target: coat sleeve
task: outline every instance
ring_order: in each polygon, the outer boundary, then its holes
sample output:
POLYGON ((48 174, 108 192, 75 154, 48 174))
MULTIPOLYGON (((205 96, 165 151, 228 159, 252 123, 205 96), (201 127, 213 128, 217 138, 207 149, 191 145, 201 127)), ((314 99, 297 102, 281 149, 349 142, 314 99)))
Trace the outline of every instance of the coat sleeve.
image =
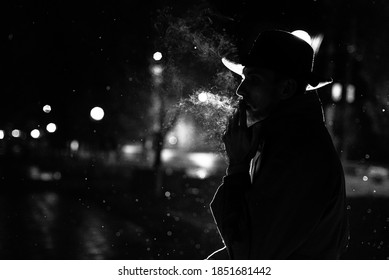
POLYGON ((222 183, 219 187, 211 203, 211 211, 221 236, 227 248, 230 258, 248 258, 248 247, 240 245, 248 242, 249 230, 249 222, 246 193, 251 184, 249 172, 245 173, 241 173, 225 176, 222 183))

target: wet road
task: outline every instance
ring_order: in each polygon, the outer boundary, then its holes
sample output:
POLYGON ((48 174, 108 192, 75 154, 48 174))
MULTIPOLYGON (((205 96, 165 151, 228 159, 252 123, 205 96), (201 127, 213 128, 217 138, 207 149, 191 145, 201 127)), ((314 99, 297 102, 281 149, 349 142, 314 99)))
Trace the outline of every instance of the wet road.
MULTIPOLYGON (((91 182, 78 186, 54 183, 26 182, 18 186, 3 187, 3 191, 0 195, 0 259, 203 259, 213 250, 220 246, 220 241, 205 199, 201 197, 202 193, 198 188, 198 180, 191 185, 187 181, 185 193, 173 188, 165 187, 160 197, 152 195, 146 189, 126 191, 122 186, 101 186, 109 183, 91 182)), ((150 175, 145 177, 140 173, 136 181, 146 188, 150 175)))
MULTIPOLYGON (((202 259, 222 245, 208 207, 209 202, 221 179, 221 173, 206 179, 193 179, 178 171, 166 170, 163 179, 162 189, 157 197, 155 193, 155 174, 149 170, 128 170, 124 172, 115 167, 115 173, 109 174, 96 169, 93 173, 90 169, 74 177, 64 176, 56 181, 21 180, 16 177, 10 180, 1 180, 0 197, 0 259, 169 259, 202 259)), ((386 181, 376 182, 355 174, 347 177, 348 187, 348 209, 350 217, 351 234, 350 247, 342 259, 389 259, 389 199, 386 194, 388 185, 386 181)))

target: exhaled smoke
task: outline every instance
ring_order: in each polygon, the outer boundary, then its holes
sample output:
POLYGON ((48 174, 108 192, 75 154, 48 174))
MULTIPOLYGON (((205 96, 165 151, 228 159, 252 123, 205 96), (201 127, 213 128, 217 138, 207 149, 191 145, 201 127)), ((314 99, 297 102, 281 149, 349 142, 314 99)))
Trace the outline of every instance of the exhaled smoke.
POLYGON ((193 8, 180 17, 173 16, 168 8, 161 11, 155 28, 162 34, 160 42, 166 54, 164 64, 164 94, 161 98, 170 98, 166 101, 167 107, 167 113, 164 128, 165 132, 174 126, 180 115, 187 114, 192 115, 203 134, 212 146, 221 151, 222 147, 221 137, 225 129, 228 117, 234 109, 235 101, 232 93, 235 89, 237 84, 236 78, 221 62, 222 57, 233 54, 237 52, 233 39, 223 31, 217 31, 211 18, 213 13, 209 8, 201 9, 193 8))
POLYGON ((237 98, 233 97, 228 97, 202 89, 196 91, 187 98, 183 99, 177 103, 174 109, 178 111, 179 114, 184 114, 192 116, 195 120, 197 125, 201 128, 206 138, 208 144, 216 148, 219 152, 223 151, 223 146, 221 140, 221 138, 226 128, 229 116, 231 116, 238 104, 237 98))

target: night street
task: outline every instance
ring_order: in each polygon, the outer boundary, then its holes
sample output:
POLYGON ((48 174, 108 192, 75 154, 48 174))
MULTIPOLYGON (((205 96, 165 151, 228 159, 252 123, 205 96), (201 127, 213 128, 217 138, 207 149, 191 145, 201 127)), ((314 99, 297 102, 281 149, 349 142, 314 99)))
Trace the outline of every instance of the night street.
POLYGON ((341 256, 341 260, 389 260, 389 45, 389 4, 382 0, 227 1, 216 0, 22 1, 5 4, 5 49, 2 53, 3 78, 0 107, 0 260, 202 260, 224 245, 211 210, 210 203, 222 181, 228 194, 221 193, 220 221, 225 222, 226 236, 232 240, 228 248, 248 257, 264 255, 337 259, 347 234, 346 211, 350 222, 349 249, 341 256), (252 43, 262 42, 257 35, 270 30, 281 33, 291 41, 272 41, 256 54, 252 43), (233 173, 228 184, 223 181, 228 166, 233 173), (346 192, 345 199, 342 166, 345 174, 346 192), (268 226, 262 229, 264 219, 268 226))
MULTIPOLYGON (((137 166, 132 162, 124 161, 121 166, 110 166, 98 159, 85 161, 70 159, 61 165, 62 178, 47 181, 33 180, 27 176, 16 181, 3 180, 0 198, 1 215, 0 254, 1 259, 190 259, 204 259, 213 251, 223 246, 208 206, 224 172, 224 166, 222 160, 213 175, 203 179, 189 175, 188 170, 194 170, 193 166, 170 167, 174 162, 166 162, 161 193, 155 189, 155 174, 153 170, 144 166, 137 166), (79 172, 66 175, 72 169, 79 172)), ((351 230, 350 248, 342 259, 389 259, 389 179, 370 170, 372 177, 367 179, 366 175, 370 176, 366 166, 346 165, 347 176, 348 210, 350 216, 351 230)), ((46 174, 55 173, 54 169, 46 169, 46 174)))

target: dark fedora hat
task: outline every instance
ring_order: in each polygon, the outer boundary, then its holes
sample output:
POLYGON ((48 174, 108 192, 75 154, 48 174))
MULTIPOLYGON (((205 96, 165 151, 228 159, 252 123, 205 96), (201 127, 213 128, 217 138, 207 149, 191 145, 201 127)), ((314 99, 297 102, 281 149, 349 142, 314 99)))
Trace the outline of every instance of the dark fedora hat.
POLYGON ((314 90, 331 83, 333 79, 322 79, 313 72, 314 56, 314 51, 311 45, 306 41, 289 32, 281 30, 269 30, 260 33, 256 39, 250 51, 240 59, 240 63, 236 63, 223 57, 222 61, 225 66, 234 72, 241 75, 244 67, 259 67, 269 69, 307 83, 307 90, 314 90))

